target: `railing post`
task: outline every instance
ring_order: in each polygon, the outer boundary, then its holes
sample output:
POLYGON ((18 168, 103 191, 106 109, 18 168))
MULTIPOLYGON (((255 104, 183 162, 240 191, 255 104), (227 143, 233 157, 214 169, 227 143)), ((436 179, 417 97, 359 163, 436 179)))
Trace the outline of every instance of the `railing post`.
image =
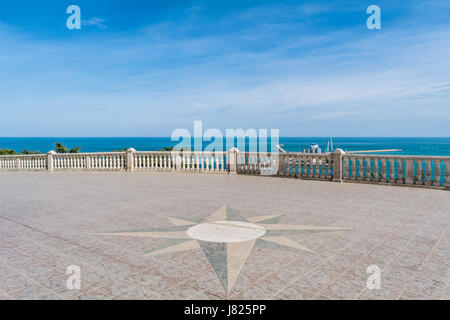
POLYGON ((444 165, 445 165, 443 174, 444 176, 444 184, 445 190, 449 190, 450 192, 450 160, 446 160, 445 162, 444 160, 444 165))
POLYGON ((178 171, 182 170, 182 157, 180 153, 184 152, 181 150, 173 150, 172 153, 174 155, 175 159, 175 166, 177 171, 178 171))
POLYGON ((278 175, 280 176, 284 176, 285 174, 285 163, 286 157, 284 152, 283 154, 279 154, 279 166, 278 175))
POLYGON ((227 153, 227 159, 229 166, 229 173, 232 174, 236 174, 237 172, 237 156, 239 151, 237 148, 233 147, 227 153))
POLYGON ((405 163, 406 161, 405 176, 405 183, 408 184, 413 184, 414 182, 415 175, 414 174, 414 158, 406 158, 405 163))
POLYGON ((18 156, 16 159, 15 166, 16 164, 16 168, 19 172, 20 168, 20 159, 18 156))
POLYGON ((126 152, 126 170, 132 172, 134 168, 134 158, 133 153, 134 153, 137 151, 133 148, 128 148, 126 152))
POLYGON ((53 155, 56 155, 56 152, 52 150, 50 150, 47 154, 47 170, 49 171, 53 171, 54 167, 53 160, 53 155))
POLYGON ((85 158, 86 170, 90 170, 92 166, 91 163, 91 158, 90 156, 86 156, 85 158))
POLYGON ((343 156, 345 153, 343 150, 338 148, 332 153, 333 169, 332 181, 335 182, 342 182, 343 180, 343 165, 342 167, 343 160, 343 156))

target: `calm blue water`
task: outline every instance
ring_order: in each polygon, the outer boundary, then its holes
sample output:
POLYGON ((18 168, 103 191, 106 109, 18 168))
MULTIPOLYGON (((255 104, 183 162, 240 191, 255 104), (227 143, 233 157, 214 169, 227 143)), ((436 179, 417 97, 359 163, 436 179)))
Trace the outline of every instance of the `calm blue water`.
MULTIPOLYGON (((54 143, 59 142, 70 148, 81 146, 81 152, 104 152, 122 149, 132 147, 139 151, 152 151, 176 145, 170 138, 158 137, 136 138, 131 137, 105 138, 54 138, 0 138, 0 148, 14 149, 15 151, 20 152, 25 149, 32 151, 36 150, 45 153, 53 149, 54 143)), ((333 139, 334 148, 341 148, 347 151, 362 150, 397 149, 403 149, 403 151, 390 153, 388 154, 421 155, 431 155, 450 156, 450 138, 365 138, 337 137, 333 139)), ((327 145, 328 137, 285 137, 280 139, 280 142, 287 151, 301 151, 312 143, 317 143, 324 151, 327 145)), ((210 143, 205 141, 204 147, 210 143)))

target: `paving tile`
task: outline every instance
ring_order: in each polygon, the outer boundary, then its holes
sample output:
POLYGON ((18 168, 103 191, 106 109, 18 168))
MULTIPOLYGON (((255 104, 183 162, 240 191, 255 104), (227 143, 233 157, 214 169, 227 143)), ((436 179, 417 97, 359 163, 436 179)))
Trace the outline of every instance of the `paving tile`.
POLYGON ((19 269, 25 268, 31 265, 35 264, 39 261, 31 256, 24 254, 18 253, 14 253, 10 255, 5 259, 5 263, 14 268, 19 269))
POLYGON ((272 292, 268 291, 264 288, 259 287, 255 285, 251 287, 237 294, 238 295, 231 296, 232 299, 245 300, 270 300, 272 296, 272 292))
POLYGON ((206 295, 206 297, 207 295, 209 300, 218 300, 229 299, 234 296, 239 292, 243 291, 244 290, 237 291, 235 285, 233 288, 231 292, 227 293, 222 285, 223 284, 218 283, 202 291, 202 293, 206 295))
POLYGON ((183 285, 175 286, 177 287, 170 288, 160 293, 160 297, 161 295, 164 299, 175 300, 187 300, 192 299, 201 292, 192 287, 188 285, 182 284, 183 285))
POLYGON ((216 286, 219 282, 215 273, 213 272, 207 272, 201 275, 202 276, 192 278, 189 282, 190 285, 199 290, 205 290, 211 287, 216 286))
POLYGON ((31 279, 18 272, 11 268, 4 268, 5 272, 1 272, 0 283, 0 290, 8 294, 12 294, 12 293, 27 289, 27 288, 35 285, 36 283, 31 279))
POLYGON ((304 300, 304 297, 300 289, 294 286, 290 286, 288 287, 283 289, 283 290, 273 297, 273 299, 282 300, 304 300))
POLYGON ((331 283, 325 288, 316 293, 314 297, 316 299, 322 299, 319 297, 330 300, 341 300, 348 299, 348 297, 347 293, 350 288, 350 283, 349 283, 345 281, 337 281, 332 283, 331 283))
POLYGON ((83 300, 112 300, 113 298, 111 295, 111 291, 103 288, 104 287, 100 287, 96 288, 93 288, 84 292, 82 292, 76 296, 72 297, 72 299, 83 300))
POLYGON ((25 275, 33 280, 38 283, 41 283, 52 278, 54 278, 62 275, 62 273, 48 264, 42 262, 40 263, 34 264, 27 266, 22 266, 20 271, 25 275))
POLYGON ((54 294, 49 290, 46 288, 39 285, 35 285, 28 287, 25 289, 11 294, 11 298, 15 300, 61 300, 61 297, 58 296, 54 294))
POLYGON ((145 289, 159 294, 164 291, 175 287, 186 282, 187 280, 178 281, 169 276, 161 275, 154 275, 150 280, 143 283, 140 285, 145 289))
POLYGON ((311 277, 303 277, 290 284, 291 287, 297 288, 302 295, 305 300, 308 300, 313 298, 324 286, 318 283, 314 282, 313 278, 311 277))
POLYGON ((444 295, 448 281, 448 278, 443 277, 430 274, 424 274, 420 273, 408 284, 405 291, 401 294, 400 298, 403 299, 438 299, 444 295))
POLYGON ((395 294, 393 293, 388 289, 382 287, 381 289, 377 289, 367 290, 363 291, 362 294, 357 297, 358 300, 392 300, 397 298, 395 294))
POLYGON ((92 287, 87 285, 81 280, 81 290, 75 289, 69 289, 67 286, 67 280, 68 276, 58 276, 42 282, 40 285, 54 294, 63 299, 72 299, 81 293, 91 288, 92 287))

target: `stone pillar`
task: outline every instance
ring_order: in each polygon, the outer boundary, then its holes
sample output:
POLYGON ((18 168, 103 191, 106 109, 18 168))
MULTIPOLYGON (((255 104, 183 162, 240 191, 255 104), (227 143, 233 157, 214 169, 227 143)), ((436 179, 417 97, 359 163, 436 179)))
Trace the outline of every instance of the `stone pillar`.
POLYGON ((450 160, 447 160, 444 162, 445 166, 443 174, 444 176, 444 184, 445 190, 446 190, 450 191, 450 160))
POLYGON ((284 176, 285 174, 285 170, 286 154, 283 153, 278 155, 279 159, 278 174, 280 176, 284 176))
POLYGON ((406 164, 405 173, 405 183, 408 184, 413 184, 415 176, 414 175, 414 158, 406 158, 405 160, 406 164))
POLYGON ((16 163, 15 163, 17 171, 18 170, 20 170, 20 159, 18 156, 16 159, 16 163))
POLYGON ((229 173, 234 174, 238 173, 237 172, 238 160, 237 162, 238 158, 237 156, 239 151, 237 148, 233 147, 227 153, 227 159, 229 167, 229 173))
POLYGON ((57 153, 55 151, 51 150, 47 153, 47 170, 49 171, 53 171, 54 167, 53 160, 53 155, 56 155, 57 153))
POLYGON ((133 148, 128 148, 126 152, 126 170, 132 172, 134 168, 134 160, 133 153, 134 153, 137 151, 133 148))
POLYGON ((332 152, 333 170, 333 174, 332 181, 335 182, 342 182, 343 180, 343 156, 345 153, 343 150, 339 148, 332 152))
POLYGON ((86 156, 85 158, 86 164, 86 170, 90 170, 92 166, 91 163, 91 158, 90 156, 86 156))
POLYGON ((182 169, 182 158, 181 153, 184 151, 177 150, 176 151, 172 151, 172 155, 175 160, 175 166, 177 171, 183 170, 182 169))

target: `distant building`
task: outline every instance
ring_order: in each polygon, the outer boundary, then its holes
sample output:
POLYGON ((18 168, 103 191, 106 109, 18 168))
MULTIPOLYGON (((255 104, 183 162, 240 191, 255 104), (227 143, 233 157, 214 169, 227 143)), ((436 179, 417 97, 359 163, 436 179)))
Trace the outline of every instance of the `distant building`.
POLYGON ((303 149, 303 153, 307 153, 318 154, 322 153, 321 149, 318 144, 314 143, 312 143, 308 149, 303 149))
MULTIPOLYGON (((302 152, 304 153, 317 154, 321 154, 322 152, 322 150, 317 143, 311 143, 310 147, 305 149, 305 147, 302 152)), ((330 138, 327 143, 327 147, 326 148, 325 153, 330 153, 334 151, 333 141, 331 137, 330 138)))

